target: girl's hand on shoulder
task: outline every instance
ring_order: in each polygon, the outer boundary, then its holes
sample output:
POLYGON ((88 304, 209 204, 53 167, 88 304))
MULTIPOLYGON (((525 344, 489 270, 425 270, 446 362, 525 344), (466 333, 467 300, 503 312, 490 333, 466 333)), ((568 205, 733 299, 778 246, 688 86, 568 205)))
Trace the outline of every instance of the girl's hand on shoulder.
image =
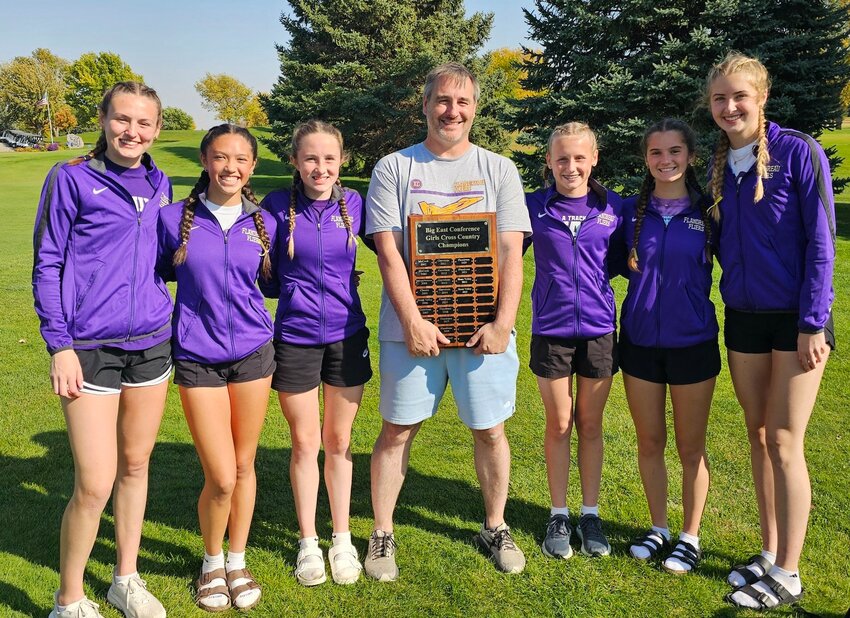
POLYGON ((83 386, 83 375, 80 363, 75 351, 72 349, 67 349, 55 353, 51 358, 50 373, 50 377, 54 393, 62 397, 75 398, 80 395, 80 391, 83 386))
POLYGON ((798 359, 804 372, 810 371, 826 361, 829 353, 824 332, 818 333, 798 333, 798 359))

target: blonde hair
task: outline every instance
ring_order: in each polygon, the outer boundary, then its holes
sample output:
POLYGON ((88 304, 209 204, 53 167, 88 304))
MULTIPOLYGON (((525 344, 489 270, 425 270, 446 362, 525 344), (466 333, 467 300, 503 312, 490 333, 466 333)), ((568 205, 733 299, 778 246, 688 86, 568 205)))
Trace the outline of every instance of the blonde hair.
MULTIPOLYGON (((596 135, 589 125, 583 122, 574 121, 559 125, 553 130, 548 139, 547 144, 547 152, 551 151, 554 141, 561 137, 570 136, 583 137, 589 140, 592 150, 598 150, 598 144, 596 135)), ((551 186, 554 181, 551 171, 546 163, 544 163, 542 169, 543 182, 545 187, 551 186)))
MULTIPOLYGON (((766 99, 769 93, 771 84, 767 68, 757 59, 731 50, 721 62, 712 67, 707 76, 705 91, 706 102, 710 105, 711 85, 717 78, 739 73, 746 77, 758 95, 762 96, 766 99)), ((721 132, 715 152, 710 191, 713 200, 712 213, 714 220, 719 222, 720 216, 719 204, 722 199, 722 189, 730 142, 725 131, 721 132)), ((767 174, 767 166, 770 160, 767 143, 766 122, 763 103, 759 108, 758 127, 756 146, 756 167, 757 179, 754 198, 754 202, 759 202, 764 196, 763 180, 767 174)))
MULTIPOLYGON (((340 166, 346 162, 347 156, 344 150, 344 143, 342 133, 332 124, 320 120, 312 119, 295 127, 291 142, 291 156, 293 160, 297 159, 298 152, 303 138, 309 135, 320 133, 326 134, 335 138, 339 144, 340 150, 340 166)), ((297 195, 299 190, 303 190, 303 183, 298 170, 294 168, 293 175, 293 181, 290 192, 289 219, 287 253, 290 260, 294 259, 294 234, 296 214, 297 195)), ((341 217, 348 234, 347 246, 357 245, 357 240, 352 229, 352 221, 347 209, 344 190, 338 178, 332 196, 337 193, 341 217)))

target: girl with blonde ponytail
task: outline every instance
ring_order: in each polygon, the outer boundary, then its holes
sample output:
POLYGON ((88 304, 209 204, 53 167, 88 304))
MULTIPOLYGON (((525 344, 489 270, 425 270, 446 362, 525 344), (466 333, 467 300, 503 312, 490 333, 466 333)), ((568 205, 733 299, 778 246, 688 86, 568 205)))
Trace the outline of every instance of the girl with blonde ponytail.
POLYGON ((750 443, 751 463, 759 510, 762 550, 731 570, 727 580, 735 589, 725 597, 734 605, 760 609, 795 603, 803 596, 798 567, 811 505, 811 491, 804 452, 805 429, 812 413, 826 362, 835 343, 831 314, 833 298, 832 279, 835 254, 835 211, 829 164, 822 148, 811 136, 767 122, 764 111, 771 85, 767 70, 760 60, 732 51, 707 75, 706 96, 714 122, 722 129, 708 183, 714 203, 713 217, 720 221, 719 255, 723 271, 719 287, 726 306, 725 339, 731 376, 743 411, 750 443))
POLYGON ((316 530, 316 512, 319 484, 318 454, 321 446, 326 450, 324 472, 333 523, 333 535, 328 557, 334 582, 349 585, 359 580, 361 567, 349 530, 349 509, 353 468, 350 449, 351 433, 365 385, 372 375, 368 343, 369 334, 356 287, 356 236, 364 237, 365 220, 361 195, 340 185, 339 172, 345 158, 341 133, 330 124, 315 119, 295 127, 290 161, 294 168, 292 188, 270 193, 262 203, 278 221, 276 275, 263 292, 279 301, 273 330, 277 366, 271 387, 278 391, 280 404, 291 431, 292 447, 290 474, 301 536, 295 569, 296 581, 305 586, 315 586, 327 581, 324 560, 316 530), (320 415, 319 394, 321 386, 325 412, 320 415))
POLYGON ((173 320, 175 375, 185 414, 204 473, 204 486, 197 503, 205 554, 195 589, 195 603, 202 609, 216 613, 232 606, 242 610, 257 606, 262 592, 244 561, 256 494, 255 455, 267 408, 271 377, 275 366, 271 320, 256 282, 271 279, 275 218, 260 209, 249 183, 257 161, 257 141, 247 129, 226 123, 210 128, 200 143, 200 159, 204 169, 187 199, 161 209, 159 228, 160 253, 159 266, 165 277, 177 281, 176 307, 173 320), (225 533, 228 537, 227 558, 222 551, 225 533))

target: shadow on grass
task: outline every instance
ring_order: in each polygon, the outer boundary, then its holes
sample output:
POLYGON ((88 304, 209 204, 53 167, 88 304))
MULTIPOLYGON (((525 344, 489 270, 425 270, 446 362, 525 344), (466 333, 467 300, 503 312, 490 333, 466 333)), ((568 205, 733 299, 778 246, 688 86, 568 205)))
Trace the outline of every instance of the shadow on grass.
POLYGON ((850 203, 844 202, 842 203, 836 203, 836 231, 839 238, 843 240, 850 240, 850 203))
POLYGON ((41 606, 35 604, 26 592, 4 581, 0 580, 0 609, 7 607, 14 611, 18 612, 27 616, 43 616, 50 612, 53 606, 52 601, 48 601, 48 604, 41 606))

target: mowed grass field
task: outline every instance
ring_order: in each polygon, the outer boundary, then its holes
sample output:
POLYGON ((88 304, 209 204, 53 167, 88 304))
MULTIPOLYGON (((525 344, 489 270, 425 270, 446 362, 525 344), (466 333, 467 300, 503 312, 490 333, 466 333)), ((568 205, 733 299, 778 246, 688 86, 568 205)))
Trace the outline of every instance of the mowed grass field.
MULTIPOLYGON (((417 436, 396 514, 400 580, 388 585, 365 580, 346 588, 329 583, 309 590, 298 585, 292 575, 299 535, 288 476, 291 441, 276 398, 271 397, 257 460, 259 491, 247 562, 265 591, 253 616, 737 616, 722 600, 728 568, 761 548, 744 424, 724 362, 713 402, 708 443, 712 480, 701 536, 705 557, 698 573, 678 578, 627 557, 627 542, 651 523, 637 469, 635 436, 619 375, 615 380, 604 421, 605 456, 600 507, 614 551, 611 557, 592 560, 579 555, 565 562, 545 558, 539 549, 549 509, 542 442, 545 417, 533 375, 527 370, 533 255, 525 257, 525 288, 517 325, 521 363, 516 414, 506 425, 513 456, 507 519, 529 560, 523 575, 507 576, 499 573, 470 543, 484 513, 473 465, 471 435, 458 419, 450 396, 417 436)), ((32 229, 41 184, 50 166, 74 153, 0 153, 0 176, 3 241, 0 245, 0 543, 0 616, 47 616, 58 584, 59 521, 73 487, 74 471, 60 407, 48 384, 49 359, 39 334, 31 299, 32 229)), ((848 311, 850 293, 850 194, 838 198, 838 255, 834 284, 837 294, 834 311, 839 346, 830 359, 806 441, 814 501, 800 572, 807 592, 802 607, 816 616, 843 616, 850 603, 850 377, 848 311)), ((203 482, 201 469, 182 413, 176 388, 172 386, 151 468, 149 498, 139 570, 173 617, 206 615, 193 605, 190 589, 204 551, 196 516, 196 500, 203 482)), ((380 427, 377 325, 381 281, 374 256, 361 247, 361 293, 372 333, 374 378, 368 385, 353 435, 354 471, 351 530, 362 556, 371 528, 368 457, 380 427)), ((203 132, 165 132, 151 151, 159 165, 173 178, 176 199, 186 195, 200 173, 196 150, 203 132)), ((104 617, 120 616, 105 600, 114 561, 113 516, 107 509, 86 575, 87 595, 100 604, 104 617)), ((289 184, 292 173, 263 148, 254 183, 258 195, 289 184)), ((675 535, 681 530, 681 474, 669 425, 670 525, 675 535)), ((323 546, 327 549, 331 531, 326 495, 321 495, 318 519, 323 546)), ((578 513, 580 497, 574 442, 569 507, 578 513)), ((823 136, 850 157, 850 129, 823 136)), ((345 179, 347 184, 365 193, 367 180, 345 179)), ((615 281, 619 302, 623 298, 624 280, 615 281)))

